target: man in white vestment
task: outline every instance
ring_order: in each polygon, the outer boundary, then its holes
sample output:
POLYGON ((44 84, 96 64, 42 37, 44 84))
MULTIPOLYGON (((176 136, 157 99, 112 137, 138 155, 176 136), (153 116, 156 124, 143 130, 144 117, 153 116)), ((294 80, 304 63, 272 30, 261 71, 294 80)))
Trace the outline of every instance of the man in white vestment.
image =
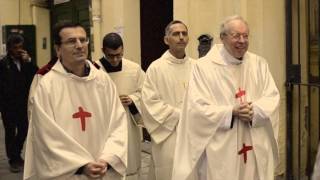
POLYGON ((176 126, 178 123, 184 94, 187 87, 192 66, 194 64, 194 60, 186 56, 185 49, 189 40, 188 35, 188 30, 185 24, 180 21, 172 21, 166 26, 164 41, 170 48, 158 59, 151 64, 146 73, 146 77, 142 91, 142 110, 144 117, 144 124, 151 136, 152 156, 152 160, 151 164, 155 166, 150 168, 150 175, 154 170, 156 180, 170 180, 171 178, 174 153, 176 138, 176 126))
POLYGON ((124 58, 123 57, 123 42, 121 36, 116 33, 109 33, 104 37, 103 42, 103 46, 102 50, 105 55, 96 63, 101 66, 104 71, 107 72, 115 84, 119 93, 119 97, 126 111, 128 119, 128 165, 126 173, 126 180, 140 180, 141 154, 141 140, 140 129, 143 124, 140 113, 140 107, 141 91, 145 74, 138 64, 124 58))
POLYGON ((69 23, 64 23, 57 26, 54 33, 55 43, 55 47, 58 58, 57 62, 34 81, 35 85, 30 98, 31 113, 30 126, 28 134, 26 150, 26 159, 24 175, 24 179, 47 180, 51 179, 58 180, 101 179, 108 180, 120 180, 125 173, 127 164, 127 118, 122 105, 118 97, 118 93, 115 86, 109 76, 102 71, 96 68, 91 62, 87 60, 89 39, 88 41, 85 30, 81 25, 69 23))
POLYGON ((277 138, 278 134, 278 121, 279 93, 268 67, 266 60, 259 56, 247 51, 248 47, 249 29, 245 20, 241 17, 236 15, 227 18, 221 25, 220 37, 224 45, 215 45, 209 53, 194 66, 185 98, 180 121, 177 132, 177 141, 172 180, 274 180, 274 169, 278 162, 277 138))
POLYGON ((312 176, 312 180, 319 180, 320 178, 320 143, 318 146, 318 150, 316 158, 314 167, 312 176))
POLYGON ((41 77, 50 71, 57 61, 58 60, 57 57, 55 57, 51 59, 47 64, 43 66, 39 69, 38 70, 33 78, 29 91, 28 102, 28 119, 31 119, 31 115, 32 103, 31 101, 34 94, 35 90, 37 86, 40 81, 41 77))

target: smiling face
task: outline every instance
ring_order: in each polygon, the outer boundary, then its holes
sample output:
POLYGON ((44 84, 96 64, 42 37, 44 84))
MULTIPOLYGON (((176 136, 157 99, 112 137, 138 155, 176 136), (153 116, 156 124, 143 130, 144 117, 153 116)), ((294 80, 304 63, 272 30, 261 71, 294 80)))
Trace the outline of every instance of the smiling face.
POLYGON ((77 63, 84 63, 87 58, 88 54, 88 41, 87 39, 85 30, 81 27, 69 27, 62 29, 59 34, 61 38, 61 44, 56 46, 56 50, 58 57, 62 60, 63 64, 67 65, 65 64, 71 65, 77 63))
POLYGON ((221 39, 227 51, 234 57, 241 60, 248 49, 249 43, 248 37, 249 35, 249 30, 247 24, 240 20, 236 19, 231 21, 226 24, 226 29, 228 30, 224 33, 226 34, 221 35, 221 39))

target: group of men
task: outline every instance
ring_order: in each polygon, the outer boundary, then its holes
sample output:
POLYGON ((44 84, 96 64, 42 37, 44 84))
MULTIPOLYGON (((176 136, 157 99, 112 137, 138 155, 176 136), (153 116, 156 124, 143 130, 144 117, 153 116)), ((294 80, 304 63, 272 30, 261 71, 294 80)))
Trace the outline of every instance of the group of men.
POLYGON ((206 56, 198 60, 194 60, 187 56, 185 50, 189 40, 187 27, 183 22, 175 20, 169 23, 165 29, 164 42, 169 48, 161 57, 153 62, 145 74, 136 63, 123 58, 124 46, 121 37, 115 33, 109 33, 104 37, 102 50, 104 55, 97 63, 87 60, 89 40, 83 27, 77 24, 62 24, 56 27, 54 33, 54 40, 57 59, 39 70, 33 81, 29 96, 29 127, 26 148, 24 179, 85 179, 89 178, 114 180, 123 178, 129 180, 139 180, 141 164, 140 151, 140 127, 144 126, 151 135, 152 156, 148 180, 206 180, 235 179, 270 180, 274 178, 274 169, 278 161, 277 143, 279 94, 266 62, 263 58, 247 51, 249 43, 249 26, 241 16, 230 16, 222 23, 220 34, 222 45, 214 45, 206 56))

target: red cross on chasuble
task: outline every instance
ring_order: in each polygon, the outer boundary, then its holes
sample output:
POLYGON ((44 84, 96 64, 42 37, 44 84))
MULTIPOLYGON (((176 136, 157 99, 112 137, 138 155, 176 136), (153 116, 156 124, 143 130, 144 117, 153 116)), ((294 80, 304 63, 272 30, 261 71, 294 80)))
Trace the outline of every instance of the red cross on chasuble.
POLYGON ((240 103, 243 103, 244 101, 244 97, 246 93, 246 91, 245 90, 241 90, 241 88, 239 88, 239 91, 235 94, 235 98, 237 99, 240 98, 240 103))
POLYGON ((84 111, 82 107, 81 106, 78 108, 79 110, 80 111, 75 113, 71 116, 74 118, 80 118, 81 126, 82 131, 85 131, 86 125, 86 120, 85 122, 86 118, 85 120, 86 117, 91 117, 91 113, 89 112, 84 111))
POLYGON ((244 154, 243 155, 244 159, 244 163, 248 162, 247 161, 247 152, 253 149, 253 147, 251 146, 246 146, 244 142, 243 145, 243 146, 241 150, 239 152, 238 150, 238 155, 244 154))

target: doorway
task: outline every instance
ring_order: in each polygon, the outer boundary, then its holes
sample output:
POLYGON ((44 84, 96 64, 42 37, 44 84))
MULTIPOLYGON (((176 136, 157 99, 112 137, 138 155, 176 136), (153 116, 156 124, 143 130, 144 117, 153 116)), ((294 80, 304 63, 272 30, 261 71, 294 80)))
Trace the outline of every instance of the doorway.
POLYGON ((319 32, 320 10, 320 4, 318 0, 286 0, 286 40, 287 50, 286 48, 287 88, 287 174, 287 179, 311 179, 315 158, 317 152, 320 134, 319 128, 320 124, 319 120, 320 114, 319 106, 320 98, 320 54, 320 36, 319 32))

